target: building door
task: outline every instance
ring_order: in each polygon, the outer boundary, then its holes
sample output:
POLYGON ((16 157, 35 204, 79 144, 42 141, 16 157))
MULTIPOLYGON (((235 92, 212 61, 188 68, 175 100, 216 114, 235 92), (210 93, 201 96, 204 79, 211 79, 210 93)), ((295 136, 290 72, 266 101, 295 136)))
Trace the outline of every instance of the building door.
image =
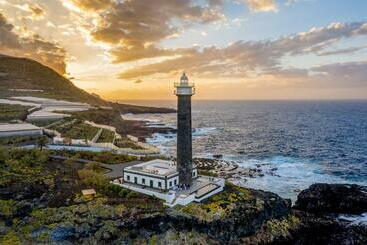
POLYGON ((150 180, 150 187, 154 188, 153 187, 153 180, 150 180))

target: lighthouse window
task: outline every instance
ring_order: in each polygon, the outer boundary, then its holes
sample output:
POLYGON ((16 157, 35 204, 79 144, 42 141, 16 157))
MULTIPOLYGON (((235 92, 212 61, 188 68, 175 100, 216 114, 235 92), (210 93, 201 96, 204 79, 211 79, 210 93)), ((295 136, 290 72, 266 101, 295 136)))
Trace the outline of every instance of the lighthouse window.
POLYGON ((177 185, 177 179, 174 180, 174 185, 177 185))

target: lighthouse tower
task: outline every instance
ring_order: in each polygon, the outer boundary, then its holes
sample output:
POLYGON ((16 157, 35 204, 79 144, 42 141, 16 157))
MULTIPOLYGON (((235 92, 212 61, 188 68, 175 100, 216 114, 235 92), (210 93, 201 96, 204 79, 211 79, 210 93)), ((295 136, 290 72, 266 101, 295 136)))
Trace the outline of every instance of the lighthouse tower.
POLYGON ((180 83, 175 83, 175 93, 178 98, 177 111, 177 169, 179 173, 179 180, 180 184, 191 185, 192 183, 192 171, 193 167, 192 158, 192 137, 191 114, 191 96, 195 94, 195 88, 193 83, 189 83, 188 78, 184 72, 180 79, 180 83))

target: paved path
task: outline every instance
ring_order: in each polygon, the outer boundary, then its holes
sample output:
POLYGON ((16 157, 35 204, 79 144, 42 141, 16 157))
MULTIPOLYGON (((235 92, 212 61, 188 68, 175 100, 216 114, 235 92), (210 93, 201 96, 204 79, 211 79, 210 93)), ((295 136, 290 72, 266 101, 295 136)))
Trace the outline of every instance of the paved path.
MULTIPOLYGON (((76 159, 72 158, 72 160, 82 163, 96 163, 100 166, 109 170, 111 170, 104 174, 106 175, 106 176, 112 179, 118 178, 123 176, 123 169, 127 167, 132 166, 143 162, 141 161, 137 161, 139 160, 122 163, 116 164, 107 164, 99 162, 87 160, 85 159, 76 159)), ((61 160, 66 160, 71 159, 68 157, 56 155, 52 155, 49 157, 54 159, 61 160)))
POLYGON ((101 166, 110 170, 109 172, 105 173, 105 175, 109 177, 114 179, 123 176, 123 169, 127 167, 132 166, 143 162, 141 161, 132 161, 128 162, 119 164, 108 164, 100 163, 100 167, 101 166))

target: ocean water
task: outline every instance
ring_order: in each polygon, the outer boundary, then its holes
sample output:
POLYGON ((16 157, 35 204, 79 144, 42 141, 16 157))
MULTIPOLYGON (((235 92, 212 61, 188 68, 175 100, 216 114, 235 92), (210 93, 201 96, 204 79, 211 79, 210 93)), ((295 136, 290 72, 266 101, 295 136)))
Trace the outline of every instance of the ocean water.
MULTIPOLYGON (((258 189, 273 191, 284 197, 295 200, 299 191, 316 182, 331 183, 355 183, 367 186, 367 101, 237 101, 193 101, 192 113, 193 125, 193 146, 194 156, 211 158, 215 154, 223 154, 223 159, 236 162, 239 166, 248 167, 261 167, 266 174, 262 177, 238 180, 238 184, 258 189), (276 169, 275 174, 271 174, 271 169, 276 169)), ((162 152, 167 155, 174 155, 176 146, 175 134, 156 134, 151 138, 147 139, 148 142, 161 148, 162 152)), ((140 119, 144 118, 152 126, 176 126, 176 114, 145 114, 143 115, 129 115, 130 118, 140 119)), ((135 104, 157 106, 175 106, 175 101, 129 101, 135 104)))

